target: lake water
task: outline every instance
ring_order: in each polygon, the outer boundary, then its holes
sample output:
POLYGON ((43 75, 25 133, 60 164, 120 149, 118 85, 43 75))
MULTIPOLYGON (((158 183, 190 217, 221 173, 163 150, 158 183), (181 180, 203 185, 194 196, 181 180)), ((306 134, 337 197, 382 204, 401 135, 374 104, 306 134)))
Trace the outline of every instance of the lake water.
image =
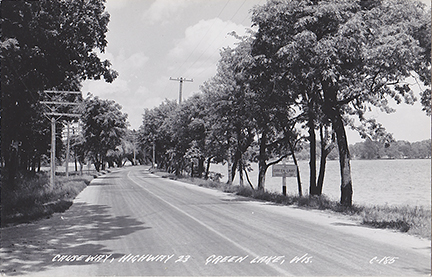
MULTIPOLYGON (((413 160, 355 160, 351 161, 351 165, 353 184, 353 203, 371 205, 405 205, 431 207, 431 159, 413 160)), ((340 170, 338 161, 328 161, 327 164, 323 190, 323 194, 334 200, 339 200, 340 196, 340 170)), ((282 192, 282 177, 271 177, 271 168, 268 168, 266 176, 266 182, 265 186, 266 190, 274 192, 282 192)), ((309 189, 309 168, 308 161, 300 161, 299 163, 303 194, 307 196, 309 189)), ((287 182, 287 194, 298 194, 297 181, 295 177, 288 177, 287 182)), ((219 172, 224 175, 222 181, 227 181, 227 165, 222 165, 212 164, 209 171, 219 172)), ((257 184, 258 167, 255 163, 252 167, 253 171, 249 172, 249 176, 255 188, 257 184)), ((233 183, 238 184, 238 175, 233 183)), ((248 185, 246 179, 244 184, 248 185)))

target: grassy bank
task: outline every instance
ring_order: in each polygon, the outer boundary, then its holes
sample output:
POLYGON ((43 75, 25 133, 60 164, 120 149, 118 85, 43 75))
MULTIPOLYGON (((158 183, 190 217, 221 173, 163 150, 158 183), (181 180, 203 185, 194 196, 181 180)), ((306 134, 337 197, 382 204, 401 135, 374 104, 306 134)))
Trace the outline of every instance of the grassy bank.
POLYGON ((11 190, 2 189, 1 202, 1 221, 2 227, 10 223, 16 223, 27 222, 45 217, 57 212, 63 212, 69 208, 72 204, 73 199, 87 186, 94 177, 89 175, 64 177, 66 176, 56 176, 56 180, 54 186, 49 186, 49 175, 45 173, 41 173, 31 177, 26 177, 22 176, 18 178, 15 188, 11 190))
POLYGON ((364 225, 376 228, 391 229, 417 236, 431 240, 431 210, 423 207, 401 206, 366 206, 354 205, 350 207, 341 206, 338 201, 330 200, 324 195, 317 197, 286 195, 264 191, 253 190, 249 187, 234 186, 223 183, 210 180, 205 180, 197 178, 183 177, 175 177, 174 175, 161 172, 154 172, 164 178, 178 179, 193 184, 204 187, 213 188, 223 191, 255 199, 277 203, 281 205, 292 205, 306 209, 325 210, 343 214, 348 216, 352 219, 359 222, 364 225))

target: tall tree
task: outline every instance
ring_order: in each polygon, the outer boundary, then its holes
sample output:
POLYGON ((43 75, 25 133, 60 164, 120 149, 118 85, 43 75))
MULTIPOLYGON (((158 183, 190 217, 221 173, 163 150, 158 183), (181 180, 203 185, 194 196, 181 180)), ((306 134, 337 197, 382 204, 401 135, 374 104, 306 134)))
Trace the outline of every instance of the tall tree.
POLYGON ((105 168, 105 164, 107 161, 107 155, 109 150, 115 150, 121 143, 121 138, 125 135, 127 126, 127 114, 121 113, 121 106, 112 100, 105 100, 90 96, 84 100, 81 113, 81 120, 83 124, 83 134, 85 141, 85 148, 88 154, 91 158, 97 171, 105 168))
POLYGON ((173 159, 172 162, 172 166, 175 170, 176 174, 180 174, 183 169, 189 166, 191 173, 193 176, 195 164, 197 165, 197 175, 201 178, 204 171, 204 163, 206 156, 206 124, 204 120, 207 102, 206 103, 203 95, 195 94, 180 105, 168 115, 167 121, 166 121, 172 142, 173 147, 171 151, 173 159))
POLYGON ((143 121, 139 131, 139 144, 144 150, 147 156, 153 158, 153 148, 155 151, 155 159, 151 162, 156 163, 158 167, 170 170, 170 163, 169 150, 173 147, 169 124, 168 123, 169 116, 177 109, 178 105, 175 100, 166 100, 157 107, 150 109, 146 109, 143 115, 143 121))
POLYGON ((254 131, 252 115, 256 110, 252 105, 246 82, 248 78, 246 71, 252 60, 250 53, 250 37, 240 37, 233 34, 240 40, 238 44, 235 48, 226 48, 221 51, 221 58, 218 64, 217 73, 214 77, 204 84, 201 89, 208 98, 210 103, 208 111, 212 123, 208 131, 212 134, 214 140, 218 141, 221 148, 226 151, 226 161, 228 161, 228 184, 233 181, 237 171, 243 174, 244 170, 244 166, 242 162, 243 155, 252 143, 255 135, 254 131))

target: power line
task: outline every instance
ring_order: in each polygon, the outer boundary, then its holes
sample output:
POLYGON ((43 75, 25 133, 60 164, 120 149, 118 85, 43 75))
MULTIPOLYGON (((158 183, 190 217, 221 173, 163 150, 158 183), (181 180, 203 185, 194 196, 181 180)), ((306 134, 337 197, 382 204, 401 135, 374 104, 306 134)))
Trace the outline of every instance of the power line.
MULTIPOLYGON (((206 54, 209 49, 214 43, 218 37, 218 36, 222 32, 218 32, 220 33, 214 37, 214 38, 211 42, 205 49, 191 65, 190 67, 192 68, 204 54, 206 54)), ((244 5, 246 2, 246 0, 243 0, 242 4, 238 7, 234 14, 231 16, 230 21, 233 19, 244 5)), ((202 62, 198 65, 203 65, 212 57, 208 57, 205 61, 202 62)), ((202 69, 204 70, 200 71, 198 75, 200 75, 208 69, 202 69)))
MULTIPOLYGON (((180 73, 180 69, 182 69, 186 62, 191 58, 192 54, 194 54, 198 47, 202 43, 205 38, 205 36, 202 36, 202 37, 199 42, 198 42, 194 48, 190 53, 189 55, 183 62, 180 66, 178 70, 179 75, 180 73)), ((225 9, 229 3, 230 1, 231 0, 227 0, 224 5, 223 7, 216 17, 219 17, 225 9)), ((210 32, 214 26, 213 24, 207 31, 207 33, 211 33, 210 32)))

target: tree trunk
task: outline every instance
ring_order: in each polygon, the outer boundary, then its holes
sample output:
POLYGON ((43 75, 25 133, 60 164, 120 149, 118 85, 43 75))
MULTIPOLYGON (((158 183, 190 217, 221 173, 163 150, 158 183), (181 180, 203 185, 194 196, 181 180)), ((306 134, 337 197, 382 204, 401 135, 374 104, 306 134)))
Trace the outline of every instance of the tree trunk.
POLYGON ((265 186, 265 177, 267 169, 267 165, 266 164, 264 160, 264 162, 260 160, 259 165, 258 185, 258 190, 264 190, 265 186))
POLYGON ((243 186, 244 185, 243 174, 243 164, 241 159, 240 158, 238 168, 239 174, 240 186, 243 186))
POLYGON ((288 140, 289 148, 290 146, 291 155, 293 159, 294 163, 296 165, 297 181, 298 187, 298 191, 300 198, 302 195, 302 188, 301 179, 298 162, 295 155, 294 147, 290 140, 288 140))
POLYGON ((318 194, 317 190, 316 181, 316 143, 315 130, 314 117, 312 111, 312 107, 310 107, 308 122, 309 131, 310 151, 310 160, 309 164, 310 172, 310 186, 309 191, 310 195, 316 195, 318 194))
POLYGON ((31 172, 35 173, 36 171, 36 167, 37 163, 36 160, 36 156, 34 155, 31 160, 31 167, 30 165, 31 169, 31 172))
POLYGON ((100 155, 101 170, 105 170, 106 168, 107 163, 107 159, 106 156, 102 155, 100 155))
POLYGON ((264 190, 265 186, 265 176, 267 168, 266 159, 267 161, 266 152, 266 145, 267 141, 266 132, 264 131, 261 136, 260 143, 259 155, 258 160, 259 169, 258 180, 258 190, 264 190))
POLYGON ((334 132, 335 131, 339 154, 339 158, 341 179, 341 204, 345 206, 352 206, 352 194, 353 194, 350 163, 350 156, 346 134, 342 118, 340 109, 337 102, 337 90, 338 92, 337 84, 332 82, 331 80, 326 80, 322 82, 322 86, 324 94, 324 111, 331 120, 332 122, 334 132))
POLYGON ((233 161, 231 173, 232 175, 231 180, 233 181, 235 178, 236 173, 238 168, 240 159, 241 157, 241 153, 239 147, 241 146, 237 145, 237 149, 235 151, 234 159, 233 161))
POLYGON ((325 156, 321 156, 320 163, 319 173, 317 183, 317 195, 321 195, 322 193, 324 177, 325 173, 326 163, 326 158, 325 156))
POLYGON ((99 172, 100 170, 100 163, 97 161, 95 161, 94 164, 96 171, 99 172))
POLYGON ((227 165, 228 171, 228 177, 227 184, 231 185, 233 181, 232 176, 232 166, 231 155, 229 154, 227 165))
POLYGON ((202 157, 201 156, 198 160, 198 177, 201 178, 202 178, 204 170, 204 163, 205 159, 202 157))
POLYGON ((318 178, 317 183, 317 189, 318 195, 321 195, 322 193, 323 184, 325 172, 326 164, 326 159, 329 153, 329 151, 325 148, 327 147, 326 143, 326 139, 324 136, 323 132, 323 128, 324 127, 320 126, 320 134, 321 146, 321 150, 320 165, 318 178))
POLYGON ((41 158, 39 154, 38 159, 38 167, 37 171, 38 173, 41 172, 41 158))
POLYGON ((345 129, 342 120, 340 116, 333 122, 336 135, 339 153, 339 158, 341 178, 341 199, 340 201, 342 205, 347 206, 352 206, 352 196, 353 192, 352 185, 351 173, 350 162, 350 155, 347 140, 345 129))
POLYGON ((244 169, 244 172, 247 180, 252 190, 254 190, 253 184, 252 184, 250 180, 246 169, 244 169))
POLYGON ((205 176, 204 179, 207 180, 209 176, 209 173, 210 165, 212 157, 209 157, 207 160, 207 164, 205 172, 205 176))

